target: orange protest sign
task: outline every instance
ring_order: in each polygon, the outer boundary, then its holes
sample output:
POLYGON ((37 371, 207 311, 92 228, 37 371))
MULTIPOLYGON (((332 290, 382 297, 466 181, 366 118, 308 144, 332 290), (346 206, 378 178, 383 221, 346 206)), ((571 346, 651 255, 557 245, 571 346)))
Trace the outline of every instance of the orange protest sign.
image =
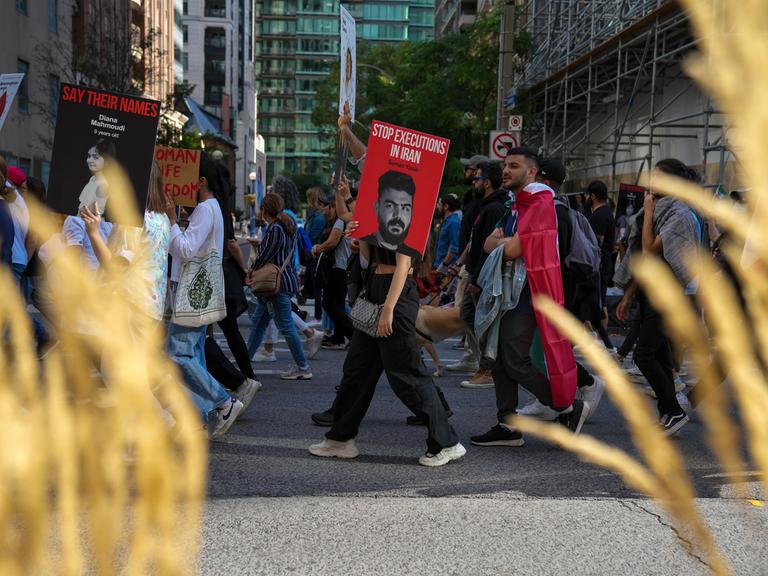
POLYGON ((177 205, 193 207, 197 204, 200 158, 200 150, 155 146, 155 159, 160 167, 163 178, 164 187, 165 191, 169 192, 177 205))

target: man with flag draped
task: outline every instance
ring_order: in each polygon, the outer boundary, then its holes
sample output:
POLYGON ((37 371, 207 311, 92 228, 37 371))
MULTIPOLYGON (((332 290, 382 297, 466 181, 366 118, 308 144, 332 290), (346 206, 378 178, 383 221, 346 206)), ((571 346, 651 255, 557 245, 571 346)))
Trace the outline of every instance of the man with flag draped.
POLYGON ((500 333, 497 355, 492 370, 496 393, 498 423, 487 433, 470 438, 473 444, 481 446, 522 446, 524 442, 521 433, 507 424, 509 417, 516 414, 518 402, 518 386, 522 385, 542 403, 558 413, 557 420, 575 433, 579 432, 590 409, 583 401, 575 398, 577 372, 571 344, 533 307, 533 297, 546 296, 562 305, 564 301, 553 190, 544 184, 535 182, 540 165, 536 151, 523 147, 510 149, 504 162, 503 186, 514 193, 515 201, 506 225, 495 230, 485 249, 504 245, 504 261, 522 260, 525 279, 516 307, 503 313, 500 322, 500 333), (533 364, 529 353, 537 329, 540 334, 547 374, 533 364))

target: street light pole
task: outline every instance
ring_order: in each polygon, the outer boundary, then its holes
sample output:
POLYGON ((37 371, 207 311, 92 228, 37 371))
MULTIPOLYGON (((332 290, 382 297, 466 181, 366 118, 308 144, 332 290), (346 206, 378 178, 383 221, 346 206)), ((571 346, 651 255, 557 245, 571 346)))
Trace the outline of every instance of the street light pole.
POLYGON ((388 80, 392 83, 395 83, 395 78, 390 74, 379 67, 374 65, 363 63, 358 62, 356 67, 363 68, 369 68, 374 70, 378 72, 388 80))

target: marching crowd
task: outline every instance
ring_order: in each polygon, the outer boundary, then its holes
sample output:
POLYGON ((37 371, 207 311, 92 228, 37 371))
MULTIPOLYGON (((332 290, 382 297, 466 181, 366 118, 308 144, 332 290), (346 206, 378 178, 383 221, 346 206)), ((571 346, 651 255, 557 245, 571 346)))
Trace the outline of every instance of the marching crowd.
MULTIPOLYGON (((461 337, 462 358, 444 370, 468 373, 462 388, 495 388, 496 411, 487 430, 470 437, 475 446, 522 446, 525 439, 509 422, 516 413, 558 422, 576 434, 599 406, 604 383, 580 363, 570 344, 535 310, 534 297, 548 295, 589 326, 624 368, 645 379, 658 404, 659 426, 672 435, 688 423, 690 406, 680 379, 683 358, 665 333, 661 317, 631 275, 630 260, 638 254, 658 254, 684 288, 696 291, 683 258, 691 248, 721 244, 717 223, 706 223, 681 201, 647 192, 641 210, 630 208, 615 221, 606 184, 596 179, 578 194, 560 194, 568 174, 559 159, 539 157, 534 149, 512 147, 502 163, 478 155, 464 160, 465 195, 445 194, 438 200, 430 243, 422 259, 404 244, 413 217, 414 182, 390 171, 379 178, 376 207, 380 230, 364 240, 353 239, 356 190, 343 175, 332 189, 316 186, 306 192, 308 211, 302 220, 299 189, 288 177, 276 176, 251 224, 250 258, 245 260, 230 213, 230 175, 223 164, 202 153, 197 207, 183 217, 164 189, 159 166, 153 164, 140 243, 147 255, 142 274, 151 281, 144 309, 152 322, 165 328, 167 354, 177 365, 211 439, 224 435, 260 389, 252 362, 275 362, 278 333, 284 337, 294 363, 279 378, 299 381, 313 378, 310 362, 321 349, 338 350, 345 358, 331 407, 311 415, 314 422, 330 429, 309 451, 319 457, 353 458, 359 454, 355 439, 383 372, 399 400, 413 413, 407 423, 427 427, 427 446, 419 464, 436 467, 462 457, 466 451, 449 420, 453 413, 435 379, 444 373, 433 344, 447 337, 461 337), (631 327, 620 349, 615 348, 608 331, 608 290, 613 286, 622 291, 614 316, 631 327), (223 332, 234 362, 222 351, 213 335, 214 324, 223 332), (250 334, 244 339, 237 318, 247 312, 252 322, 250 334), (519 407, 519 386, 533 394, 533 403, 519 407), (435 373, 425 367, 422 348, 435 358, 435 373), (301 305, 313 299, 312 321, 301 305)), ((64 218, 60 234, 41 240, 30 232, 29 194, 44 202, 44 184, 0 160, 3 189, 0 205, 0 245, 3 265, 12 271, 24 298, 41 313, 32 315, 40 357, 55 347, 60 329, 47 286, 56 271, 56 255, 74 250, 85 266, 95 271, 109 262, 131 267, 135 252, 120 248, 118 227, 103 217, 104 203, 82 204, 77 215, 64 218)), ((358 171, 362 172, 366 151, 343 116, 338 123, 358 171)), ((693 181, 698 176, 677 159, 658 161, 655 170, 693 181)), ((90 149, 99 166, 113 161, 108 150, 90 149)))

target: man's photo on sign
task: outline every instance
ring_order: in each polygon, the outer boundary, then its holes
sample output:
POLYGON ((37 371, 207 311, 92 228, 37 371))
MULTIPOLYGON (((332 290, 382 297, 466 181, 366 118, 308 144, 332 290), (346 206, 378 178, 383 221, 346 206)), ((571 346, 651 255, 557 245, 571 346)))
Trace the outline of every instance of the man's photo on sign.
POLYGON ((415 182, 410 175, 396 170, 390 170, 381 175, 378 182, 378 198, 374 204, 379 229, 374 233, 364 238, 362 240, 389 250, 404 252, 412 251, 417 258, 421 254, 404 244, 406 238, 410 229, 416 190, 415 182))

